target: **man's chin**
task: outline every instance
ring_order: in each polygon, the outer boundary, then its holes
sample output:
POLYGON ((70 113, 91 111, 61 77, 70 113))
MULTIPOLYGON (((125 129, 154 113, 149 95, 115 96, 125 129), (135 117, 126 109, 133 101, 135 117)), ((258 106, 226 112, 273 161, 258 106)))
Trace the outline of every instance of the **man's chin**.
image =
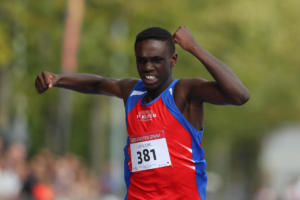
POLYGON ((149 90, 153 90, 157 89, 158 85, 157 87, 157 82, 152 83, 146 82, 143 81, 144 84, 146 89, 149 90))

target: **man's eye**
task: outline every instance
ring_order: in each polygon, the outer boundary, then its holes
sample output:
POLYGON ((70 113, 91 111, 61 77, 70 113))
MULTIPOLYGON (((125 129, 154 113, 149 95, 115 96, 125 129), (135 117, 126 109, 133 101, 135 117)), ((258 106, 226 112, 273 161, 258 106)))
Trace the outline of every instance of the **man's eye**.
POLYGON ((156 63, 157 63, 157 64, 162 62, 164 60, 161 58, 154 58, 150 60, 152 61, 150 62, 156 63))
POLYGON ((141 63, 145 63, 145 59, 137 59, 137 62, 143 64, 141 63))

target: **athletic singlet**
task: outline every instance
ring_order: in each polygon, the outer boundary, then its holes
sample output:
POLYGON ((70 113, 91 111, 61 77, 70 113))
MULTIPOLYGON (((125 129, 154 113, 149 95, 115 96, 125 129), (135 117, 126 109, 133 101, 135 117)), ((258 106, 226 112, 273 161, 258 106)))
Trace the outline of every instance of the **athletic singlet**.
POLYGON ((182 114, 174 102, 173 94, 174 88, 178 80, 174 80, 157 98, 147 104, 143 104, 142 101, 147 92, 141 79, 134 87, 129 96, 125 106, 128 137, 127 144, 124 149, 125 156, 124 169, 125 180, 127 187, 127 192, 125 200, 205 200, 207 179, 205 170, 206 166, 206 162, 204 159, 204 152, 202 146, 202 140, 203 130, 199 131, 190 124, 182 114))

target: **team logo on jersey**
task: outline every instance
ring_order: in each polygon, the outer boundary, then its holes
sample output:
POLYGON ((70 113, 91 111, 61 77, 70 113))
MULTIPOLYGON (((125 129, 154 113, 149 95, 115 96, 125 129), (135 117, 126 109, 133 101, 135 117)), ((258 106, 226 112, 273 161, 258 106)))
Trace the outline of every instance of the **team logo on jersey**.
POLYGON ((139 111, 137 115, 137 119, 139 119, 141 121, 150 121, 157 117, 157 113, 156 115, 152 110, 142 110, 144 111, 139 111))

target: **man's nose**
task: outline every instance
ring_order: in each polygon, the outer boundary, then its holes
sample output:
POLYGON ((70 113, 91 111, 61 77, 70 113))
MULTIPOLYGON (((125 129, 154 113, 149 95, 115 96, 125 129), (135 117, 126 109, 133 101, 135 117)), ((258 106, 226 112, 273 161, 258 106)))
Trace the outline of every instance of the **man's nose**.
POLYGON ((143 68, 144 66, 144 70, 149 70, 153 69, 153 64, 150 60, 146 60, 148 61, 145 61, 143 68))

